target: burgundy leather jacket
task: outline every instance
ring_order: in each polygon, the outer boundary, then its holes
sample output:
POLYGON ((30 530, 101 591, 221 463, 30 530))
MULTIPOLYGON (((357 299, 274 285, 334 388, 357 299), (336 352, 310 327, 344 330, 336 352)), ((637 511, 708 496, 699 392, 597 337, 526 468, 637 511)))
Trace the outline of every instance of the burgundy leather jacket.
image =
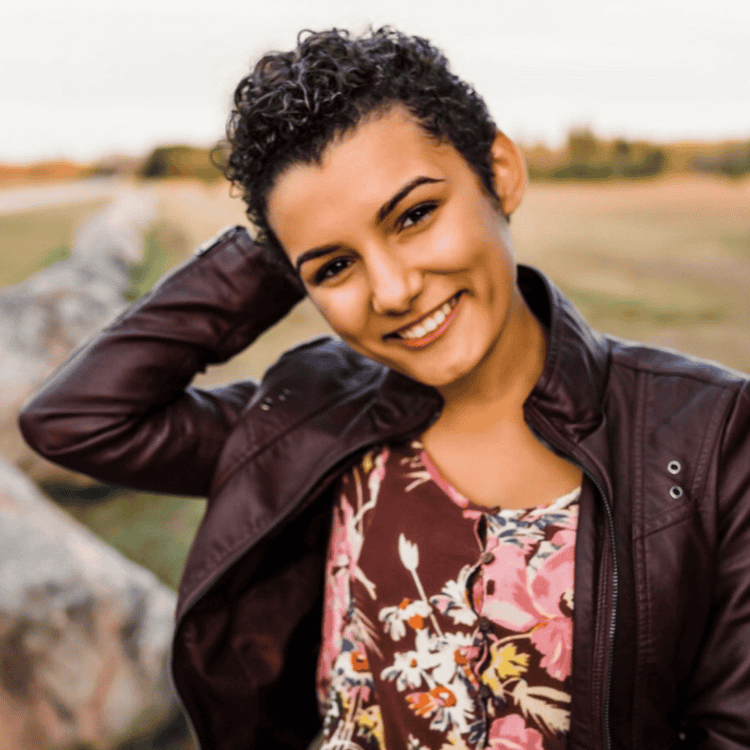
MULTIPOLYGON (((320 726, 313 681, 321 633, 323 574, 334 482, 372 444, 421 433, 438 415, 442 402, 437 392, 357 354, 336 339, 320 338, 286 353, 258 383, 246 381, 208 392, 188 386, 194 374, 241 351, 301 299, 301 292, 272 269, 244 230, 236 227, 212 242, 121 316, 57 372, 23 410, 21 429, 33 447, 51 460, 109 482, 155 491, 208 497, 206 513, 190 553, 181 583, 172 658, 173 681, 203 750, 305 748, 320 726)), ((569 301, 539 271, 519 266, 518 285, 550 337, 544 372, 525 405, 526 420, 539 438, 584 471, 576 552, 570 750, 695 748, 731 750, 750 747, 750 384, 745 376, 712 364, 592 332, 569 301)))

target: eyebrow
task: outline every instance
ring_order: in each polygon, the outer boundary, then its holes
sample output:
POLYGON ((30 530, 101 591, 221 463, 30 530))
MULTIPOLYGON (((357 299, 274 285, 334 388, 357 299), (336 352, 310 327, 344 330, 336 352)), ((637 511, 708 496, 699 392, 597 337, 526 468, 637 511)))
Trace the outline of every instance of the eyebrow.
MULTIPOLYGON (((406 184, 395 194, 378 210, 377 217, 377 223, 382 223, 393 210, 409 193, 422 184, 429 184, 443 182, 446 180, 433 178, 425 176, 418 176, 406 184)), ((325 255, 331 254, 342 247, 338 242, 305 251, 298 257, 295 264, 298 274, 301 266, 306 262, 325 255)))
POLYGON ((412 180, 403 187, 388 201, 378 210, 378 223, 380 223, 391 213, 398 203, 402 200, 413 190, 422 184, 443 182, 444 180, 423 176, 419 176, 412 180))

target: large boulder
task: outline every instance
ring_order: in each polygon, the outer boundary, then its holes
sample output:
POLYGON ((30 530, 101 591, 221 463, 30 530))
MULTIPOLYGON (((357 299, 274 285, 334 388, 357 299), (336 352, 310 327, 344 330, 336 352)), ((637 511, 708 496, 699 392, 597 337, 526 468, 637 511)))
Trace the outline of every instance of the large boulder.
POLYGON ((60 750, 74 747, 109 748, 121 746, 126 739, 174 725, 180 713, 169 684, 167 667, 176 596, 148 572, 109 547, 47 499, 21 473, 0 459, 0 750, 60 750))
POLYGON ((124 295, 130 285, 129 267, 143 257, 145 235, 156 220, 157 208, 154 198, 141 191, 125 189, 81 227, 71 244, 71 258, 41 271, 24 282, 0 291, 0 454, 36 477, 59 478, 60 472, 28 450, 15 429, 16 416, 20 406, 30 393, 99 328, 118 314, 127 304, 124 295))

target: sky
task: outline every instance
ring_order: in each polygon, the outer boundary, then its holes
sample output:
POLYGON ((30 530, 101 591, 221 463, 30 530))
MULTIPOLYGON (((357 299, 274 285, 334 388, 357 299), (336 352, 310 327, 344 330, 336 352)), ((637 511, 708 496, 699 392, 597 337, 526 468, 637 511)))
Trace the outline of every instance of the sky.
POLYGON ((750 139, 750 3, 746 0, 500 0, 347 0, 26 0, 0 10, 0 162, 9 163, 58 158, 89 161, 117 154, 142 155, 157 145, 171 143, 210 145, 222 136, 234 86, 264 51, 293 48, 299 29, 348 28, 358 33, 369 25, 391 24, 405 32, 426 37, 445 51, 455 71, 483 94, 501 130, 524 143, 561 144, 570 128, 590 127, 597 135, 662 140, 750 139))

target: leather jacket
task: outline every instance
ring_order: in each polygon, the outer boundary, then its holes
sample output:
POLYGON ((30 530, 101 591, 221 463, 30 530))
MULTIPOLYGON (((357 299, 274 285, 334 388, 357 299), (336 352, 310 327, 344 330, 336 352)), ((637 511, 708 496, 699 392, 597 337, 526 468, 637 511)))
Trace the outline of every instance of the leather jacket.
MULTIPOLYGON (((172 679, 203 750, 306 747, 320 727, 313 683, 321 634, 324 562, 336 479, 372 444, 419 434, 439 415, 442 401, 437 392, 364 357, 333 338, 317 339, 287 352, 262 378, 208 391, 189 387, 194 374, 241 351, 301 299, 301 290, 273 269, 245 231, 237 226, 212 241, 96 337, 53 376, 25 407, 19 423, 29 444, 49 459, 108 482, 156 491, 208 497, 206 513, 189 554, 179 592, 172 660, 172 679)), ((538 271, 519 265, 518 286, 549 336, 544 372, 524 406, 526 421, 541 440, 584 470, 576 551, 570 750, 683 747, 733 750, 750 747, 750 384, 745 376, 717 365, 593 332, 562 293, 538 271)))

